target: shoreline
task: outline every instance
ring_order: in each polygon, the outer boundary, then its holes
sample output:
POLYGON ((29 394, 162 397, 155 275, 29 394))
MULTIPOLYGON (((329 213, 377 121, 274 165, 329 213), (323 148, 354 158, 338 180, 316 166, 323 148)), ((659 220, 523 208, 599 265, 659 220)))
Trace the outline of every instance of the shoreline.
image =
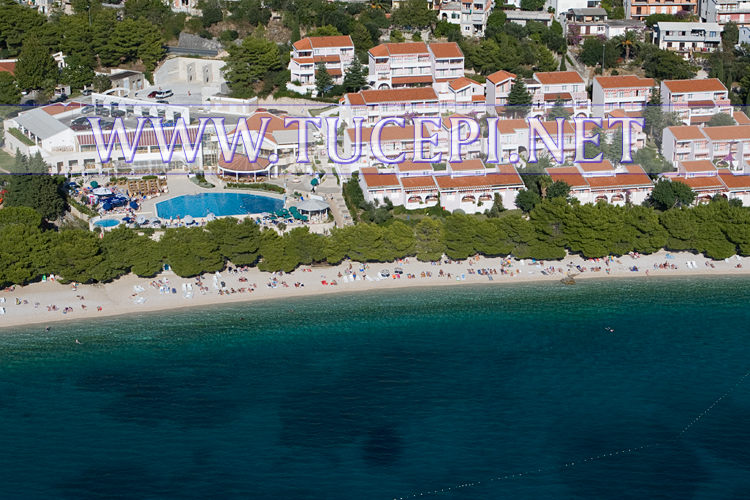
POLYGON ((606 264, 604 259, 586 260, 576 256, 569 256, 561 261, 534 262, 482 257, 472 257, 466 261, 436 264, 411 258, 395 263, 361 264, 347 261, 337 266, 300 267, 290 274, 276 275, 253 268, 235 273, 223 270, 216 282, 225 282, 228 293, 220 292, 213 283, 213 275, 205 275, 200 290, 195 278, 181 278, 168 271, 150 279, 127 275, 111 283, 73 286, 47 281, 0 292, 0 306, 6 310, 0 317, 0 331, 16 327, 53 324, 66 321, 89 320, 198 307, 206 307, 221 304, 249 304, 255 301, 383 290, 483 284, 487 286, 526 283, 548 283, 563 286, 560 281, 570 269, 576 280, 620 278, 740 276, 750 276, 750 266, 735 267, 745 259, 735 257, 722 261, 712 261, 700 255, 660 251, 654 254, 635 257, 627 255, 606 264), (375 278, 381 269, 392 271, 398 266, 405 272, 400 278, 375 278), (189 282, 193 289, 192 298, 185 298, 182 286, 189 282), (177 294, 162 294, 158 287, 167 283, 170 290, 176 288, 177 294), (496 274, 471 274, 471 270, 495 270, 496 274), (347 273, 358 276, 357 280, 343 281, 347 273), (665 262, 676 269, 654 269, 665 262), (688 268, 689 263, 695 262, 696 268, 688 268), (247 290, 253 284, 257 285, 252 292, 247 290), (575 266, 586 268, 582 274, 575 266), (501 274, 503 267, 510 274, 501 274), (337 285, 325 284, 335 280, 337 285), (629 270, 636 265, 639 271, 629 270))

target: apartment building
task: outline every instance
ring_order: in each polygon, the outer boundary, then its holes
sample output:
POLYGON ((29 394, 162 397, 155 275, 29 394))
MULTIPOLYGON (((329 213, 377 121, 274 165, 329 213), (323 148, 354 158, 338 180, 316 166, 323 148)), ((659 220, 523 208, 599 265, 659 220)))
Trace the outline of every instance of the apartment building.
POLYGON ((717 23, 723 26, 730 21, 742 26, 750 26, 750 0, 702 0, 700 14, 702 19, 707 22, 717 23))
POLYGON ((350 66, 355 56, 354 47, 351 37, 347 36, 334 36, 306 37, 293 44, 288 67, 290 74, 290 81, 287 85, 287 89, 301 93, 316 93, 316 83, 315 74, 319 65, 323 64, 335 83, 340 85, 343 81, 344 71, 350 66))
POLYGON ((673 163, 681 162, 689 160, 708 160, 720 163, 733 170, 746 171, 750 165, 750 125, 734 125, 715 127, 681 126, 667 127, 664 131, 662 145, 664 158, 673 163))
POLYGON ((732 109, 728 91, 721 81, 715 78, 693 80, 666 80, 661 83, 661 96, 662 104, 666 107, 666 111, 678 113, 679 117, 685 124, 690 125, 702 124, 708 121, 714 114, 721 113, 732 114, 732 109))
POLYGON ((444 209, 452 212, 459 209, 466 213, 480 213, 491 208, 496 194, 501 196, 504 208, 515 209, 515 199, 519 191, 524 189, 524 184, 515 168, 511 165, 485 165, 479 158, 456 163, 444 165, 445 170, 436 171, 430 166, 425 167, 411 162, 388 169, 378 169, 374 167, 363 168, 360 172, 360 185, 367 201, 382 203, 386 197, 395 205, 402 205, 409 209, 417 209, 433 206, 440 202, 444 209))
POLYGON ((698 0, 625 0, 624 6, 627 19, 632 19, 643 20, 653 14, 677 14, 682 11, 692 14, 698 14, 698 0))
POLYGON ((573 117, 591 116, 591 104, 584 81, 576 71, 557 71, 555 72, 537 72, 533 74, 533 82, 527 83, 527 88, 532 95, 532 107, 530 111, 530 116, 544 116, 556 102, 562 101, 564 106, 568 109, 573 117))
POLYGON ((643 78, 633 75, 623 75, 621 76, 595 76, 592 88, 592 116, 603 117, 609 112, 620 109, 624 111, 642 111, 651 97, 652 90, 656 82, 650 78, 643 78))
POLYGON ((455 1, 443 2, 436 6, 439 8, 438 19, 460 26, 461 34, 466 37, 482 37, 486 28, 488 18, 494 6, 494 0, 463 0, 455 1))
POLYGON ((653 188, 653 183, 641 166, 633 164, 623 164, 616 168, 607 160, 597 163, 576 163, 572 166, 564 166, 547 168, 546 171, 554 181, 564 181, 571 187, 570 195, 583 203, 597 203, 601 201, 615 205, 623 205, 627 203, 642 204, 649 196, 653 188))
POLYGON ((364 125, 373 125, 384 117, 438 116, 440 113, 440 105, 438 96, 432 87, 423 87, 421 88, 414 88, 379 90, 364 90, 357 93, 347 93, 340 100, 340 109, 339 116, 347 126, 353 126, 353 119, 356 115, 365 118, 364 125))
POLYGON ((602 8, 573 8, 563 13, 566 32, 568 27, 575 25, 578 29, 579 33, 582 37, 601 36, 606 36, 607 32, 607 12, 602 8))
POLYGON ((486 91, 486 104, 489 114, 498 115, 502 114, 502 109, 498 110, 497 108, 503 108, 507 103, 507 99, 510 92, 515 81, 516 75, 506 71, 501 70, 487 76, 485 85, 486 91))
POLYGON ((686 58, 697 52, 711 52, 721 47, 721 34, 724 28, 716 23, 690 22, 660 22, 653 26, 653 43, 661 49, 673 51, 686 58))
POLYGON ((369 83, 373 89, 390 89, 431 85, 436 84, 438 92, 447 90, 446 86, 448 81, 464 76, 464 56, 457 44, 453 42, 432 43, 428 45, 423 42, 407 42, 403 43, 385 43, 368 50, 369 62, 369 83))
POLYGON ((720 195, 730 199, 739 199, 745 205, 750 205, 750 175, 745 173, 733 172, 726 168, 717 168, 710 160, 687 160, 677 163, 677 172, 668 172, 660 176, 675 182, 680 182, 689 186, 696 194, 696 204, 710 202, 714 196, 720 195))
POLYGON ((443 93, 440 94, 441 100, 441 108, 446 111, 450 111, 462 113, 478 112, 485 112, 485 86, 471 79, 464 77, 450 81, 447 86, 448 90, 445 101, 443 98, 443 93))

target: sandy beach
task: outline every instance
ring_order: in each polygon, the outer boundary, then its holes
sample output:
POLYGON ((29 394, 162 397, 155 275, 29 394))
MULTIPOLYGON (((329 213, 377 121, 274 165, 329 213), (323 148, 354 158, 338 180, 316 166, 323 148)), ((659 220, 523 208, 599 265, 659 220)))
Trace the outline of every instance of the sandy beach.
POLYGON ((628 255, 609 261, 605 259, 586 260, 574 255, 560 261, 539 262, 477 257, 458 262, 424 263, 412 258, 389 264, 345 262, 337 266, 300 267, 292 273, 278 274, 261 272, 257 268, 225 270, 218 275, 205 275, 200 278, 181 278, 171 272, 165 272, 155 278, 146 279, 131 275, 104 285, 74 285, 48 281, 0 291, 0 305, 6 313, 0 315, 0 328, 37 324, 49 325, 61 321, 92 319, 121 315, 128 315, 187 307, 196 307, 270 299, 424 286, 459 286, 465 284, 499 285, 524 282, 545 281, 562 286, 560 280, 569 274, 575 275, 575 280, 626 277, 644 279, 651 277, 721 275, 750 275, 750 265, 745 265, 744 259, 736 256, 724 261, 714 261, 698 255, 662 251, 651 255, 628 255), (389 270, 389 277, 380 276, 383 270, 389 270), (394 273, 397 269, 404 272, 399 275, 394 273))

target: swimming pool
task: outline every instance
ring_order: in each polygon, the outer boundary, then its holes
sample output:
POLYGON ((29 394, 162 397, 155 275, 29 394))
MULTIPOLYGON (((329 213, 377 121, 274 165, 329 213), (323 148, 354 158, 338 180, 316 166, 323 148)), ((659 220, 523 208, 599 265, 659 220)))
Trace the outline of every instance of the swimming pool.
POLYGON ((94 223, 95 226, 103 227, 105 228, 109 228, 114 227, 120 224, 120 221, 116 219, 102 219, 95 222, 94 223))
POLYGON ((217 216, 224 216, 254 214, 279 210, 283 207, 283 200, 259 195, 240 193, 202 193, 195 195, 182 195, 156 204, 157 216, 163 219, 171 219, 182 218, 188 215, 195 217, 206 217, 210 212, 217 216))

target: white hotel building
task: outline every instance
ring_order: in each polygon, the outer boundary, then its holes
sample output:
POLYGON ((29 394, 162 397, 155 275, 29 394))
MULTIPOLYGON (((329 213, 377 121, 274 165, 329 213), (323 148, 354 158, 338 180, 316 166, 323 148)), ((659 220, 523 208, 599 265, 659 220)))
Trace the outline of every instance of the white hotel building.
POLYGON ((403 43, 385 43, 368 50, 369 59, 368 64, 369 73, 368 80, 372 88, 380 90, 432 85, 436 83, 446 83, 451 80, 464 76, 464 56, 457 44, 453 42, 444 42, 427 44, 423 42, 407 42, 403 43))
POLYGON ((323 64, 333 80, 334 84, 339 84, 343 82, 344 72, 351 64, 355 57, 354 46, 350 36, 322 36, 320 37, 306 37, 294 43, 288 68, 290 72, 290 81, 287 85, 287 89, 301 93, 316 93, 316 82, 315 75, 319 65, 323 64))
POLYGON ((704 124, 714 115, 718 113, 732 114, 731 102, 729 98, 728 91, 721 81, 715 78, 693 80, 666 80, 661 82, 661 101, 667 107, 666 111, 677 112, 681 120, 688 125, 704 124))
POLYGON ((656 82, 650 78, 643 78, 633 75, 625 76, 595 76, 592 89, 592 117, 602 117, 615 110, 622 110, 626 112, 636 111, 640 112, 644 109, 651 97, 652 90, 656 82))

